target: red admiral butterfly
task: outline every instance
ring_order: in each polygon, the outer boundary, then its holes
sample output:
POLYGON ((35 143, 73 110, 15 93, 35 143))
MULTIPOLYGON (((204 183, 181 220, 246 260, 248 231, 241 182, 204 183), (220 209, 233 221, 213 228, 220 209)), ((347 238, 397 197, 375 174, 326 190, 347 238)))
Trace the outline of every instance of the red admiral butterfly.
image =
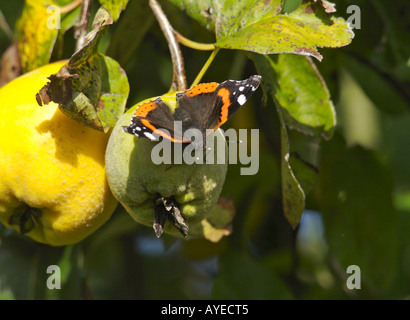
POLYGON ((142 104, 137 108, 129 126, 123 126, 123 130, 138 137, 144 137, 154 140, 158 140, 158 135, 173 142, 186 143, 191 143, 192 140, 183 140, 183 133, 192 128, 199 129, 205 139, 209 129, 215 130, 225 123, 232 114, 241 107, 258 87, 261 81, 261 76, 254 75, 243 81, 227 80, 219 84, 215 82, 196 85, 190 89, 176 94, 177 107, 173 113, 167 104, 159 97, 152 101, 142 104))

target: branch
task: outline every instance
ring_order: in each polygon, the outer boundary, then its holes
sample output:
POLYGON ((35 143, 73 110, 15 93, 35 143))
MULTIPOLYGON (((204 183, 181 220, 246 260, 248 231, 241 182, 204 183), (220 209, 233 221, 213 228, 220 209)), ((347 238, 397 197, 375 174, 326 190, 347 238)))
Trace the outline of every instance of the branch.
POLYGON ((171 87, 173 91, 182 91, 187 89, 187 86, 185 72, 184 63, 182 55, 179 44, 177 40, 173 29, 166 16, 162 10, 157 0, 149 0, 149 4, 153 12, 168 43, 172 59, 173 67, 173 82, 171 87))
POLYGON ((82 3, 80 15, 79 20, 75 27, 75 33, 74 35, 77 40, 76 45, 76 51, 80 50, 85 44, 85 36, 87 35, 88 31, 88 27, 89 21, 92 2, 92 0, 83 0, 82 3))

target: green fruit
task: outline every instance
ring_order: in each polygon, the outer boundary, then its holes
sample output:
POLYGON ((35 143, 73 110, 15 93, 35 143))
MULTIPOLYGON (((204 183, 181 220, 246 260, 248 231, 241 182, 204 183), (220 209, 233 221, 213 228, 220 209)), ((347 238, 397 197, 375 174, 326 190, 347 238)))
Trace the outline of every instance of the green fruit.
MULTIPOLYGON (((114 195, 132 217, 141 224, 152 227, 159 220, 155 218, 159 210, 166 213, 167 202, 174 209, 181 212, 173 216, 175 223, 171 220, 165 223, 163 232, 177 236, 184 232, 185 225, 189 228, 195 226, 203 220, 218 201, 227 171, 227 161, 222 164, 217 164, 216 156, 217 152, 214 152, 214 164, 185 164, 156 164, 152 161, 151 154, 153 147, 160 143, 144 138, 139 138, 123 131, 122 127, 129 125, 136 109, 143 103, 154 99, 147 99, 129 109, 119 120, 111 133, 106 152, 106 171, 110 187, 114 195), (183 219, 180 224, 176 221, 178 217, 183 219)), ((172 111, 176 105, 176 93, 161 96, 162 100, 170 106, 172 111)), ((227 146, 221 130, 217 130, 208 137, 208 141, 216 135, 223 139, 223 150, 227 159, 227 146)), ((156 230, 158 237, 162 230, 156 230)))

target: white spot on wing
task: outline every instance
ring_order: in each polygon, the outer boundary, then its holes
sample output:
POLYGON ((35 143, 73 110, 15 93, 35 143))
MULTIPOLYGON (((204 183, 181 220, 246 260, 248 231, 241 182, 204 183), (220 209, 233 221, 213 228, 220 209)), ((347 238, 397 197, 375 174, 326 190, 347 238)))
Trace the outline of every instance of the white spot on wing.
POLYGON ((152 135, 152 134, 148 132, 144 132, 144 134, 148 139, 152 140, 156 140, 156 137, 152 135))
POLYGON ((242 87, 239 87, 239 91, 243 92, 241 91, 243 91, 245 87, 244 86, 240 86, 242 87))
POLYGON ((237 102, 241 105, 243 105, 246 101, 247 100, 245 95, 243 94, 242 94, 238 97, 237 102))

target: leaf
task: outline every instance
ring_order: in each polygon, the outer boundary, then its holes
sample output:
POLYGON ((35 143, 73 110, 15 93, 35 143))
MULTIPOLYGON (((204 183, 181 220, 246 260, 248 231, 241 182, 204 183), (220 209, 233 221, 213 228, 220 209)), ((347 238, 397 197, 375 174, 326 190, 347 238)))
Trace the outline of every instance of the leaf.
POLYGON ((392 177, 384 165, 377 158, 375 153, 358 146, 347 148, 342 136, 337 135, 323 146, 320 166, 321 170, 318 183, 318 192, 320 207, 324 219, 326 238, 331 254, 337 258, 341 268, 345 271, 350 264, 360 266, 362 279, 362 289, 367 291, 373 298, 385 298, 386 290, 392 287, 394 281, 400 282, 397 272, 399 263, 398 254, 398 215, 393 205, 392 195, 393 185, 392 177))
POLYGON ((327 14, 330 4, 322 1, 317 2, 306 1, 290 14, 282 13, 282 0, 242 0, 238 1, 228 0, 219 0, 198 5, 182 0, 170 0, 184 10, 194 18, 203 24, 211 26, 215 25, 216 41, 215 46, 220 48, 245 50, 262 54, 289 53, 312 56, 321 61, 322 57, 317 51, 317 47, 340 47, 349 44, 353 37, 353 33, 344 19, 331 17, 327 14), (207 11, 208 16, 205 20, 202 16, 207 11))
POLYGON ((283 10, 281 10, 285 13, 290 13, 295 10, 296 10, 299 5, 301 4, 302 0, 284 0, 283 3, 283 10))
POLYGON ((254 60, 258 73, 263 77, 263 87, 266 94, 272 95, 275 102, 280 122, 281 144, 281 168, 282 202, 285 216, 293 228, 297 227, 305 207, 305 200, 306 194, 316 177, 316 171, 309 165, 300 159, 292 157, 290 151, 290 142, 286 126, 296 129, 306 134, 320 136, 327 138, 332 134, 336 122, 334 109, 327 89, 319 73, 312 63, 305 57, 286 54, 275 56, 265 56, 254 54, 249 54, 250 58, 254 60))
POLYGON ((219 264, 220 272, 214 283, 212 295, 214 299, 226 300, 241 299, 239 300, 258 299, 292 299, 292 295, 288 288, 285 284, 274 271, 262 264, 262 262, 254 259, 250 256, 242 252, 228 251, 219 256, 219 264))
POLYGON ((1 238, 0 259, 0 284, 2 284, 2 289, 7 288, 14 298, 20 300, 45 299, 49 290, 46 284, 47 278, 51 275, 46 272, 49 265, 56 265, 62 254, 62 247, 51 247, 37 243, 31 240, 16 234, 11 234, 1 238))
POLYGON ((45 85, 40 91, 38 95, 38 100, 40 104, 47 104, 50 100, 58 103, 60 108, 67 116, 93 128, 99 130, 106 132, 109 128, 114 126, 117 121, 124 111, 129 91, 129 85, 125 73, 118 63, 112 59, 96 52, 99 40, 107 27, 112 21, 107 10, 102 8, 98 11, 93 24, 93 30, 86 37, 86 43, 84 47, 73 55, 67 64, 62 67, 59 72, 50 76, 50 82, 45 85))
MULTIPOLYGON (((68 30, 76 24, 77 20, 79 17, 81 9, 81 8, 80 4, 79 6, 72 10, 68 12, 61 15, 61 26, 60 24, 61 29, 59 31, 59 36, 61 36, 68 30)), ((67 4, 73 0, 69 0, 67 4)))
POLYGON ((110 13, 114 21, 117 21, 122 11, 125 10, 129 0, 99 0, 100 4, 107 9, 110 13))
POLYGON ((25 3, 22 14, 16 25, 16 38, 18 45, 20 55, 22 72, 25 73, 47 64, 49 62, 58 33, 58 28, 49 28, 49 23, 50 15, 47 10, 48 5, 55 5, 56 3, 50 0, 46 6, 43 1, 31 0, 27 0, 25 3))
POLYGON ((216 25, 217 41, 215 45, 221 48, 246 50, 264 54, 281 53, 291 53, 312 56, 321 61, 322 57, 317 51, 317 47, 341 47, 350 43, 353 35, 346 22, 341 18, 334 18, 327 15, 324 8, 317 4, 307 2, 303 4, 296 10, 289 14, 281 14, 281 1, 257 1, 245 0, 239 5, 233 5, 226 0, 216 25))
POLYGON ((207 28, 207 29, 212 30, 215 28, 216 15, 217 13, 214 6, 221 1, 207 0, 196 1, 188 0, 168 0, 172 3, 179 7, 183 11, 187 13, 187 14, 207 28))
POLYGON ((235 215, 235 210, 232 198, 228 197, 221 197, 218 202, 210 212, 205 219, 202 220, 198 225, 194 226, 190 229, 189 234, 191 238, 203 237, 208 240, 214 243, 218 242, 225 236, 230 235, 232 227, 231 224, 235 215))
POLYGON ((342 59, 342 64, 355 78, 363 89, 366 94, 379 109, 390 114, 399 114, 404 112, 409 109, 410 102, 408 97, 406 96, 401 88, 397 86, 395 81, 390 77, 378 70, 367 61, 358 59, 344 55, 342 59), (373 81, 369 81, 370 78, 373 81))
POLYGON ((111 37, 108 49, 107 49, 106 54, 116 60, 122 67, 126 66, 128 62, 135 53, 136 48, 138 47, 146 33, 151 27, 154 20, 154 17, 149 6, 147 1, 131 0, 118 23, 111 37))
POLYGON ((321 136, 326 139, 330 138, 336 125, 336 116, 333 104, 331 100, 329 92, 320 74, 311 60, 303 57, 287 54, 281 54, 277 56, 266 56, 251 54, 250 57, 255 61, 257 69, 262 76, 264 85, 266 91, 274 96, 274 98, 281 107, 286 125, 303 133, 309 135, 321 136))
POLYGON ((281 120, 281 171, 282 199, 282 203, 285 216, 291 226, 295 229, 299 223, 305 208, 305 193, 295 174, 292 169, 290 162, 289 144, 289 140, 283 120, 281 120))
POLYGON ((295 153, 290 153, 289 163, 291 168, 297 178, 298 182, 306 194, 308 193, 312 187, 317 178, 318 174, 318 169, 313 166, 307 162, 295 153))

